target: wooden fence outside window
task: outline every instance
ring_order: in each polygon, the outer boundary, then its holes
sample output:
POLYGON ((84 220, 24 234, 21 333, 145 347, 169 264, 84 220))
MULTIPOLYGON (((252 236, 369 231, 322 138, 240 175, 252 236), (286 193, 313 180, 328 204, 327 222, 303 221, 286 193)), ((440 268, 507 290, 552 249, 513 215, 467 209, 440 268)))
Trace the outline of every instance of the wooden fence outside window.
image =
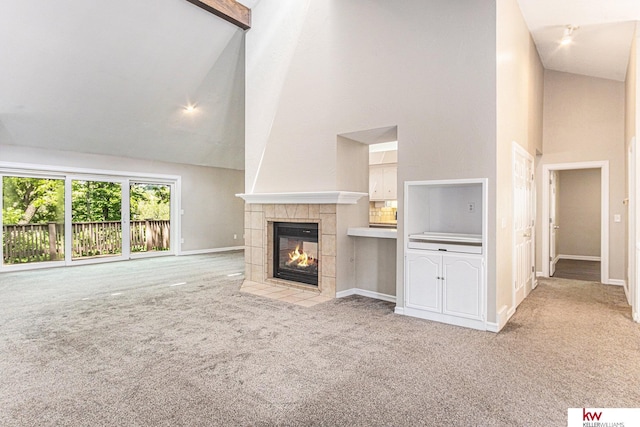
MULTIPOLYGON (((3 263, 10 264, 47 261, 64 260, 64 225, 55 223, 43 224, 3 225, 3 263)), ((122 243, 122 226, 120 221, 72 223, 72 258, 92 257, 117 254, 121 253, 122 243)), ((130 222, 130 242, 131 252, 165 251, 170 249, 170 220, 140 220, 130 222)))

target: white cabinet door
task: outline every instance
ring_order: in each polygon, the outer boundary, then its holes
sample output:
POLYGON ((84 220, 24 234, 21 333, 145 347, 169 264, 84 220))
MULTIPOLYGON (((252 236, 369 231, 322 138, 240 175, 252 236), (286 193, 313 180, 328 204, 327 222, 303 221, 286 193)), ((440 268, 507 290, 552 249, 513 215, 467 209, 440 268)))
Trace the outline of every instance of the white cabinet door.
POLYGON ((483 270, 482 259, 472 257, 444 255, 442 264, 443 288, 443 313, 450 315, 480 320, 483 320, 483 270))
POLYGON ((377 200, 383 200, 384 196, 384 180, 383 169, 379 167, 371 167, 369 175, 369 192, 370 200, 374 201, 377 200))
POLYGON ((442 301, 440 273, 441 269, 441 256, 437 255, 431 255, 427 253, 419 253, 407 252, 406 259, 406 303, 407 307, 437 312, 442 312, 442 301))
POLYGON ((385 200, 397 200, 397 165, 392 166, 383 167, 384 197, 385 200))

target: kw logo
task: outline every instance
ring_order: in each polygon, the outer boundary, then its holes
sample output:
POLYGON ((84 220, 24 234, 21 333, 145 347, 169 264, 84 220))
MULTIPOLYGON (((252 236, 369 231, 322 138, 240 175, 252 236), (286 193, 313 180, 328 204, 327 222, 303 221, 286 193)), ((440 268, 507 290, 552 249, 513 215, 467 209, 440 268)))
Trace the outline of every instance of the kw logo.
POLYGON ((583 408, 583 421, 599 421, 602 415, 602 412, 587 412, 585 408, 583 408))

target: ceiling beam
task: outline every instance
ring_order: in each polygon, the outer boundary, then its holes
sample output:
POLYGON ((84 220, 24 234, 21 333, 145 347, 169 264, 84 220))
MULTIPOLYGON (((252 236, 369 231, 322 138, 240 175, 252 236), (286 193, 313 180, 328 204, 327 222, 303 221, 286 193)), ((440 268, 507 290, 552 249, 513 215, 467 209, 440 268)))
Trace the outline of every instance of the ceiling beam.
POLYGON ((191 3, 245 30, 249 29, 251 26, 251 9, 241 4, 234 0, 186 0, 191 3))

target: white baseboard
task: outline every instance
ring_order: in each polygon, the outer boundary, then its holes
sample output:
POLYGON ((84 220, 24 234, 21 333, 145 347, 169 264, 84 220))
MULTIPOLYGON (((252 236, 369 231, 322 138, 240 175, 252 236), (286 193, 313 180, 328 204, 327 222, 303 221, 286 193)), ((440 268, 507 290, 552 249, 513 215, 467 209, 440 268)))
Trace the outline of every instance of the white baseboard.
POLYGON ((352 288, 342 291, 340 291, 336 292, 336 298, 342 298, 347 297, 352 295, 356 295, 356 291, 355 293, 356 288, 352 288))
POLYGON ((347 290, 336 292, 336 298, 341 298, 353 295, 358 295, 389 302, 396 303, 396 297, 394 296, 381 293, 373 291, 366 290, 358 288, 352 288, 347 290))
POLYGON ((597 256, 592 256, 572 255, 562 254, 557 256, 558 259, 576 260, 583 261, 601 261, 601 257, 597 256))
POLYGON ((606 284, 610 285, 621 286, 626 287, 626 282, 625 280, 617 279, 609 279, 608 283, 606 284))
POLYGON ((538 271, 536 271, 536 277, 545 277, 543 273, 544 272, 538 271))
POLYGON ((395 307, 394 313, 396 314, 403 315, 405 314, 404 309, 404 307, 395 307))
POLYGON ((486 323, 487 327, 487 331, 496 333, 500 331, 506 324, 509 319, 513 313, 509 316, 508 308, 505 304, 497 313, 497 317, 498 323, 490 322, 486 323))
POLYGON ((630 294, 629 296, 628 286, 625 285, 623 288, 624 289, 625 297, 627 301, 628 304, 631 305, 630 294))
POLYGON ((634 314, 633 312, 633 319, 636 323, 640 323, 640 314, 639 312, 635 312, 634 314))
POLYGON ((229 247, 217 248, 205 249, 185 251, 180 251, 178 255, 180 256, 189 255, 193 255, 213 253, 239 250, 243 250, 245 246, 237 246, 233 247, 229 247))
POLYGON ((486 322, 486 329, 487 331, 496 333, 500 331, 499 325, 498 323, 490 322, 486 322))
POLYGON ((408 307, 405 307, 403 314, 410 316, 432 321, 474 329, 485 331, 488 330, 487 322, 483 320, 479 320, 440 313, 433 312, 425 310, 408 307))

